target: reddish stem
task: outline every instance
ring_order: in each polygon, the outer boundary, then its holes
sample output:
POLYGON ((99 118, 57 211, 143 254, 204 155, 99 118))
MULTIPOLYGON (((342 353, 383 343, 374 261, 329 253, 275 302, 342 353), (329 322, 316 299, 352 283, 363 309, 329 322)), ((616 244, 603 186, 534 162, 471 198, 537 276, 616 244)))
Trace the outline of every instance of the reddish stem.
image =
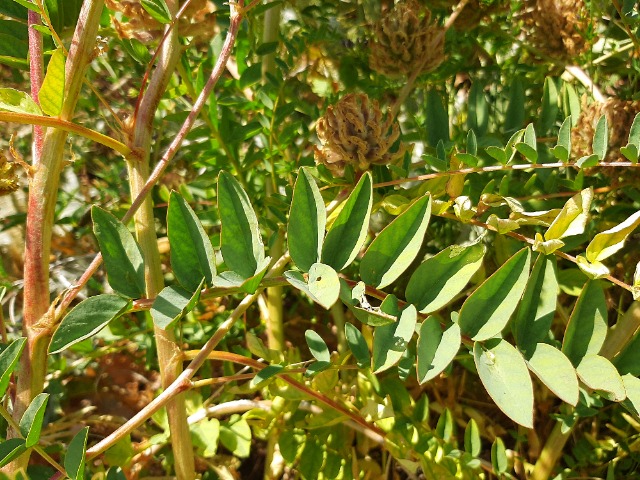
MULTIPOLYGON (((30 69, 31 95, 34 101, 39 105, 39 93, 43 80, 43 46, 42 33, 33 27, 41 24, 40 17, 35 11, 28 10, 28 33, 29 47, 30 69)), ((44 138, 44 130, 42 126, 34 125, 33 130, 32 163, 36 167, 40 162, 44 138)))

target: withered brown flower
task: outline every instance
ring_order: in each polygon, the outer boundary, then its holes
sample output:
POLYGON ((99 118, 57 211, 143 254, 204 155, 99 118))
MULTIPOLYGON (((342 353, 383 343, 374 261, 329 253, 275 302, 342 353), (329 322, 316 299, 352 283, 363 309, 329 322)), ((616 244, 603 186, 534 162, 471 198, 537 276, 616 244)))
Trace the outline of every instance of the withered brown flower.
POLYGON ((0 196, 9 194, 17 190, 19 186, 17 175, 15 171, 15 164, 8 161, 5 155, 0 151, 0 196))
POLYGON ((372 69, 391 78, 395 78, 415 73, 417 68, 421 74, 430 71, 439 66, 444 59, 444 31, 431 22, 431 12, 427 9, 420 6, 416 0, 407 0, 397 4, 378 21, 374 28, 374 36, 371 46, 370 65, 372 69))
POLYGON ((336 175, 343 176, 346 165, 352 165, 356 172, 362 172, 368 170, 372 164, 385 165, 391 164, 398 160, 404 153, 405 149, 402 145, 392 151, 393 146, 398 139, 400 134, 398 124, 390 117, 383 114, 377 101, 371 101, 366 94, 347 94, 337 104, 328 107, 326 114, 318 120, 316 128, 318 137, 322 145, 315 150, 315 159, 318 164, 322 163, 336 175))

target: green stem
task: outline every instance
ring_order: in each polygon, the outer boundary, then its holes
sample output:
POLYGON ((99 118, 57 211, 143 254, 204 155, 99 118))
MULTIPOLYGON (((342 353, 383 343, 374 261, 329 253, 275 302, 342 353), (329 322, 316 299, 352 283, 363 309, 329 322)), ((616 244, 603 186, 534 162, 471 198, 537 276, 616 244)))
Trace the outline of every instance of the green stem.
POLYGON ((338 344, 338 352, 341 354, 348 351, 348 347, 345 336, 345 327, 346 319, 343 307, 341 301, 337 301, 331 308, 331 312, 336 329, 336 333, 338 344))
MULTIPOLYGON (((20 361, 13 414, 17 423, 35 396, 43 391, 47 366, 47 350, 54 326, 55 316, 47 314, 49 305, 49 258, 51 247, 51 236, 60 177, 64 162, 63 158, 67 132, 57 129, 50 129, 43 140, 41 161, 34 166, 30 183, 26 227, 26 241, 24 277, 23 333, 28 340, 20 361)), ((88 0, 83 4, 66 63, 64 99, 59 118, 66 122, 71 119, 78 99, 86 69, 92 58, 104 0, 88 0)), ((30 452, 28 451, 2 469, 11 476, 27 466, 30 452)), ((9 436, 16 437, 18 433, 10 428, 9 436)))

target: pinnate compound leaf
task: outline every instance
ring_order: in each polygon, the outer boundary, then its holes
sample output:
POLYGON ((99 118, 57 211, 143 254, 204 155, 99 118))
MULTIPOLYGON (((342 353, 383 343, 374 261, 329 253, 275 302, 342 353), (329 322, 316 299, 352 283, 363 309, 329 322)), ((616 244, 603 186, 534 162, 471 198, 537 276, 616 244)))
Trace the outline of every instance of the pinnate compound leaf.
POLYGON ((24 92, 10 88, 0 88, 0 110, 12 112, 38 115, 42 115, 42 112, 40 108, 32 98, 25 92, 24 92))
POLYGON ((76 434, 69 444, 64 461, 64 467, 70 479, 75 480, 83 480, 86 461, 86 445, 89 431, 89 427, 85 427, 76 434))
POLYGON ((42 109, 47 115, 54 116, 58 116, 61 112, 63 104, 65 89, 65 56, 62 48, 57 48, 51 56, 41 88, 38 95, 40 105, 42 109))
POLYGON ((443 332, 440 323, 437 318, 430 316, 420 325, 419 334, 419 338, 417 344, 417 370, 418 382, 421 384, 425 383, 439 375, 453 360, 460 348, 461 342, 461 337, 460 328, 457 323, 454 323, 443 332))
POLYGON ((18 438, 12 438, 1 443, 0 444, 0 468, 6 465, 19 456, 27 450, 24 439, 18 438))
POLYGON ((264 247, 257 218, 246 193, 236 179, 227 172, 221 171, 218 180, 218 204, 221 221, 221 249, 224 260, 228 268, 246 279, 255 275, 265 259, 264 247))
POLYGON ((41 393, 34 398, 25 412, 22 417, 19 424, 21 434, 25 439, 25 446, 29 448, 37 444, 39 440, 44 418, 46 408, 49 397, 49 394, 41 393))
POLYGON ((593 150, 593 154, 597 156, 600 161, 604 160, 607 154, 609 134, 608 129, 608 124, 606 116, 602 115, 599 119, 597 123, 593 139, 592 146, 593 150))
POLYGON ((616 368, 608 359, 599 355, 590 354, 583 357, 576 369, 578 375, 581 381, 589 388, 609 394, 610 400, 618 402, 623 401, 626 397, 626 393, 623 381, 616 368))
POLYGON ((462 331, 477 341, 485 340, 495 336, 503 330, 515 310, 526 287, 529 271, 531 252, 527 247, 517 253, 476 289, 463 304, 459 317, 459 324, 462 331))
POLYGON ((305 272, 320 259, 326 224, 326 208, 319 190, 315 181, 307 169, 303 167, 300 171, 294 189, 290 212, 287 235, 289 251, 292 259, 298 268, 305 272))
POLYGON ((287 280, 291 285, 307 294, 311 299, 325 308, 328 309, 338 300, 340 292, 340 281, 336 272, 330 266, 319 263, 315 263, 310 267, 307 281, 301 273, 296 271, 287 271, 284 275, 287 280))
POLYGON ((98 241, 108 275, 109 284, 116 292, 133 299, 144 297, 145 293, 144 261, 141 249, 128 229, 114 216, 94 205, 91 212, 94 225, 93 229, 98 241))
POLYGON ((330 362, 330 353, 328 348, 326 344, 320 335, 316 332, 312 330, 307 330, 305 333, 305 338, 310 351, 313 357, 317 360, 323 362, 330 362))
POLYGON ((436 311, 443 307, 462 291, 471 278, 481 267, 485 249, 482 244, 478 243, 467 247, 453 246, 447 248, 433 257, 429 258, 418 267, 409 280, 406 291, 407 301, 415 305, 421 313, 428 313, 436 311))
POLYGON ((365 339, 360 331, 352 324, 346 321, 345 326, 345 337, 348 345, 357 363, 360 368, 367 368, 370 364, 370 353, 365 339))
POLYGON ((376 328, 374 332, 373 351, 373 368, 375 374, 388 369, 399 362, 406 349, 408 344, 414 333, 417 320, 417 313, 416 308, 412 305, 408 305, 400 314, 397 322, 376 328))
POLYGON ((377 288, 383 288, 395 281, 410 265, 418 253, 424 238, 431 214, 431 196, 427 194, 415 202, 403 213, 396 218, 385 228, 380 233, 370 245, 362 259, 360 266, 360 275, 364 282, 377 288))
POLYGON ((546 256, 540 253, 534 264, 513 324, 514 335, 518 346, 523 352, 536 347, 536 344, 546 338, 554 317, 559 287, 556 275, 556 261, 555 256, 546 256))
POLYGON ((183 197, 176 192, 171 192, 167 215, 167 233, 170 245, 171 263, 174 274, 182 286, 191 291, 195 291, 201 283, 202 278, 206 279, 207 285, 212 286, 213 279, 216 275, 215 256, 211 242, 195 213, 183 197))
POLYGON ((196 288, 194 294, 179 286, 175 285, 165 287, 158 295, 154 301, 150 313, 155 325, 164 330, 168 329, 192 310, 197 305, 204 282, 203 278, 200 283, 196 288))
POLYGON ((530 370, 560 399, 576 407, 579 397, 579 387, 578 380, 575 369, 567 357, 559 350, 545 343, 538 343, 527 358, 527 363, 530 370))
POLYGON ((372 204, 372 175, 368 172, 363 175, 345 203, 326 236, 322 252, 322 263, 329 265, 339 272, 350 264, 356 257, 366 238, 372 204))
POLYGON ((604 343, 607 332, 607 310, 605 297, 601 284, 597 281, 590 280, 586 283, 577 301, 568 323, 563 342, 562 350, 576 367, 581 361, 587 354, 597 354, 604 343))
POLYGON ((533 388, 530 376, 524 359, 520 353, 504 339, 497 338, 486 341, 484 346, 477 341, 474 345, 474 360, 481 380, 487 391, 498 407, 510 418, 517 423, 528 428, 533 428, 533 388))
POLYGON ((610 229, 600 233, 595 236, 587 247, 586 252, 586 259, 592 263, 599 262, 614 254, 622 248, 626 239, 640 224, 640 210, 632 215, 620 224, 610 229))
POLYGON ((49 347, 50 353, 58 353, 79 342, 96 334, 110 322, 122 315, 131 309, 131 301, 120 296, 112 294, 102 294, 88 298, 77 305, 65 316, 54 334, 49 347))
POLYGON ((566 202, 559 215, 557 216, 544 235, 545 240, 560 239, 566 237, 580 234, 584 232, 593 195, 593 188, 587 188, 575 195, 566 202))
POLYGON ((0 399, 4 396, 9 384, 11 375, 17 365, 18 361, 26 343, 26 338, 18 338, 5 348, 0 355, 0 399))

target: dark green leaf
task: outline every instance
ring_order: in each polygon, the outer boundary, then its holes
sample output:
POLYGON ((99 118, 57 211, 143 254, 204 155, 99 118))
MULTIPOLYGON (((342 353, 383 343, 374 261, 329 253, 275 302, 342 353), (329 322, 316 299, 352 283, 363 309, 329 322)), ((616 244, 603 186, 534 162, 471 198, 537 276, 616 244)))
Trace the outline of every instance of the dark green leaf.
POLYGON ((470 419, 465 429, 464 441, 464 445, 465 451, 475 457, 476 457, 480 454, 482 445, 481 442, 480 430, 475 420, 474 419, 470 419))
POLYGON ((238 82, 240 88, 243 89, 247 88, 261 81, 262 77, 262 63, 258 62, 250 66, 243 71, 241 76, 238 82))
POLYGON ((376 328, 374 332, 373 351, 373 369, 376 374, 395 365, 401 358, 407 346, 413 335, 417 319, 417 311, 413 305, 409 305, 401 313, 397 322, 392 324, 383 326, 376 328))
POLYGON ((558 93, 555 81, 551 77, 546 77, 544 83, 543 97, 538 129, 541 135, 548 135, 554 124, 559 111, 558 102, 558 93))
POLYGON ((17 364, 26 342, 26 338, 19 338, 14 341, 6 348, 2 352, 0 355, 0 398, 3 397, 8 387, 11 375, 17 364))
POLYGON ((279 373, 283 371, 284 367, 281 365, 274 364, 268 366, 256 373, 256 376, 250 381, 249 386, 251 388, 261 388, 265 382, 273 377, 279 373))
POLYGON ((116 217, 94 205, 91 211, 94 225, 94 232, 98 241, 108 275, 109 284, 117 292, 134 299, 145 296, 144 260, 139 246, 130 232, 116 217))
POLYGON ((576 161, 576 166, 580 168, 588 168, 595 167, 600 161, 600 159, 598 155, 594 154, 591 155, 583 156, 576 161))
POLYGON ((417 369, 418 381, 420 384, 425 383, 439 375, 453 360, 460 348, 461 342, 461 337, 460 328, 457 323, 454 323, 443 332, 440 323, 437 318, 430 316, 421 325, 419 331, 419 337, 417 345, 417 369))
POLYGON ((539 343, 532 350, 527 359, 527 363, 530 370, 556 395, 562 400, 576 407, 579 397, 579 388, 578 381, 575 369, 567 357, 559 350, 547 344, 539 343))
POLYGON ((468 135, 467 133, 466 152, 469 154, 475 156, 477 155, 477 141, 476 136, 473 130, 469 130, 468 135))
POLYGON ((27 450, 24 439, 17 438, 13 438, 0 443, 0 468, 6 465, 27 450))
POLYGON ((158 295, 154 301, 150 311, 154 324, 158 327, 164 330, 168 329, 192 310, 197 305, 204 282, 203 278, 200 285, 196 288, 194 294, 176 285, 165 287, 158 295))
POLYGON ((426 105, 426 129, 428 142, 430 146, 435 147, 440 141, 449 142, 449 120, 447 111, 444 106, 440 93, 436 89, 431 89, 427 92, 426 105))
POLYGON ((339 272, 349 265, 356 257, 366 238, 372 204, 372 174, 368 172, 363 175, 345 203, 326 236, 322 252, 322 263, 330 266, 339 272))
POLYGON ((462 306, 459 317, 459 324, 462 331, 470 336, 475 340, 480 341, 493 337, 503 330, 517 306, 518 302, 522 296, 527 283, 531 254, 530 248, 524 248, 511 258, 472 293, 462 306))
POLYGON ((413 261, 418 253, 422 244, 429 221, 431 212, 431 196, 427 194, 415 202, 384 229, 380 233, 370 245, 362 259, 360 266, 360 275, 364 282, 377 288, 383 288, 395 281, 409 266, 413 261))
POLYGON ((509 91, 509 102, 505 118, 505 130, 508 132, 516 131, 523 127, 525 119, 525 94, 523 84, 520 78, 516 77, 511 84, 509 91))
POLYGON ((566 162, 569 160, 571 151, 571 117, 567 117, 563 122, 560 128, 558 135, 558 141, 556 146, 552 150, 553 155, 562 162, 566 162))
POLYGON ((487 131, 489 123, 489 105, 484 92, 485 85, 476 80, 472 84, 468 99, 468 112, 467 125, 469 129, 472 129, 481 137, 485 135, 487 131))
POLYGON ((245 278, 251 277, 257 273, 258 269, 265 259, 264 248, 256 215, 251 205, 249 198, 236 179, 228 173, 223 171, 219 174, 218 185, 218 204, 222 226, 221 235, 221 244, 222 256, 229 269, 245 278))
POLYGON ((360 368, 367 368, 370 364, 370 353, 366 342, 361 332, 352 324, 346 321, 345 326, 345 337, 349 347, 357 363, 360 368))
POLYGON ((167 24, 171 23, 171 14, 164 0, 141 0, 140 3, 150 16, 159 22, 163 24, 167 24))
POLYGON ((325 448, 320 444, 317 441, 313 436, 308 436, 301 454, 302 461, 298 464, 298 469, 303 480, 317 480, 322 467, 325 448))
POLYGON ((322 338, 319 334, 312 330, 307 330, 305 333, 305 338, 310 351, 312 355, 316 360, 324 362, 330 362, 330 353, 328 348, 326 344, 322 338))
POLYGON ((599 119, 597 123, 593 139, 592 148, 593 146, 593 152, 601 161, 605 159, 607 153, 608 145, 609 134, 608 129, 608 123, 605 115, 602 115, 599 119))
POLYGON ((167 215, 167 233, 170 244, 171 264, 174 273, 178 281, 187 289, 193 292, 201 283, 202 278, 206 279, 207 285, 212 286, 213 279, 216 275, 215 256, 211 242, 195 213, 181 195, 176 192, 172 192, 170 197, 167 215))
POLYGON ((287 236, 290 255, 295 264, 303 271, 307 272, 311 265, 319 261, 322 250, 322 246, 326 224, 326 209, 320 192, 314 179, 306 168, 301 168, 294 189, 289 219, 287 236))
POLYGON ((34 398, 25 412, 22 417, 19 424, 21 434, 25 437, 25 446, 29 448, 37 444, 39 440, 47 404, 49 398, 49 394, 41 393, 34 398))
POLYGON ((505 447, 503 442, 501 438, 497 437, 492 445, 491 452, 491 459, 493 468, 495 472, 499 474, 506 473, 508 469, 508 460, 505 447))
POLYGON ((89 431, 89 427, 85 427, 76 434, 69 444, 64 461, 64 466, 68 476, 73 480, 83 480, 84 476, 86 456, 86 445, 89 431))

